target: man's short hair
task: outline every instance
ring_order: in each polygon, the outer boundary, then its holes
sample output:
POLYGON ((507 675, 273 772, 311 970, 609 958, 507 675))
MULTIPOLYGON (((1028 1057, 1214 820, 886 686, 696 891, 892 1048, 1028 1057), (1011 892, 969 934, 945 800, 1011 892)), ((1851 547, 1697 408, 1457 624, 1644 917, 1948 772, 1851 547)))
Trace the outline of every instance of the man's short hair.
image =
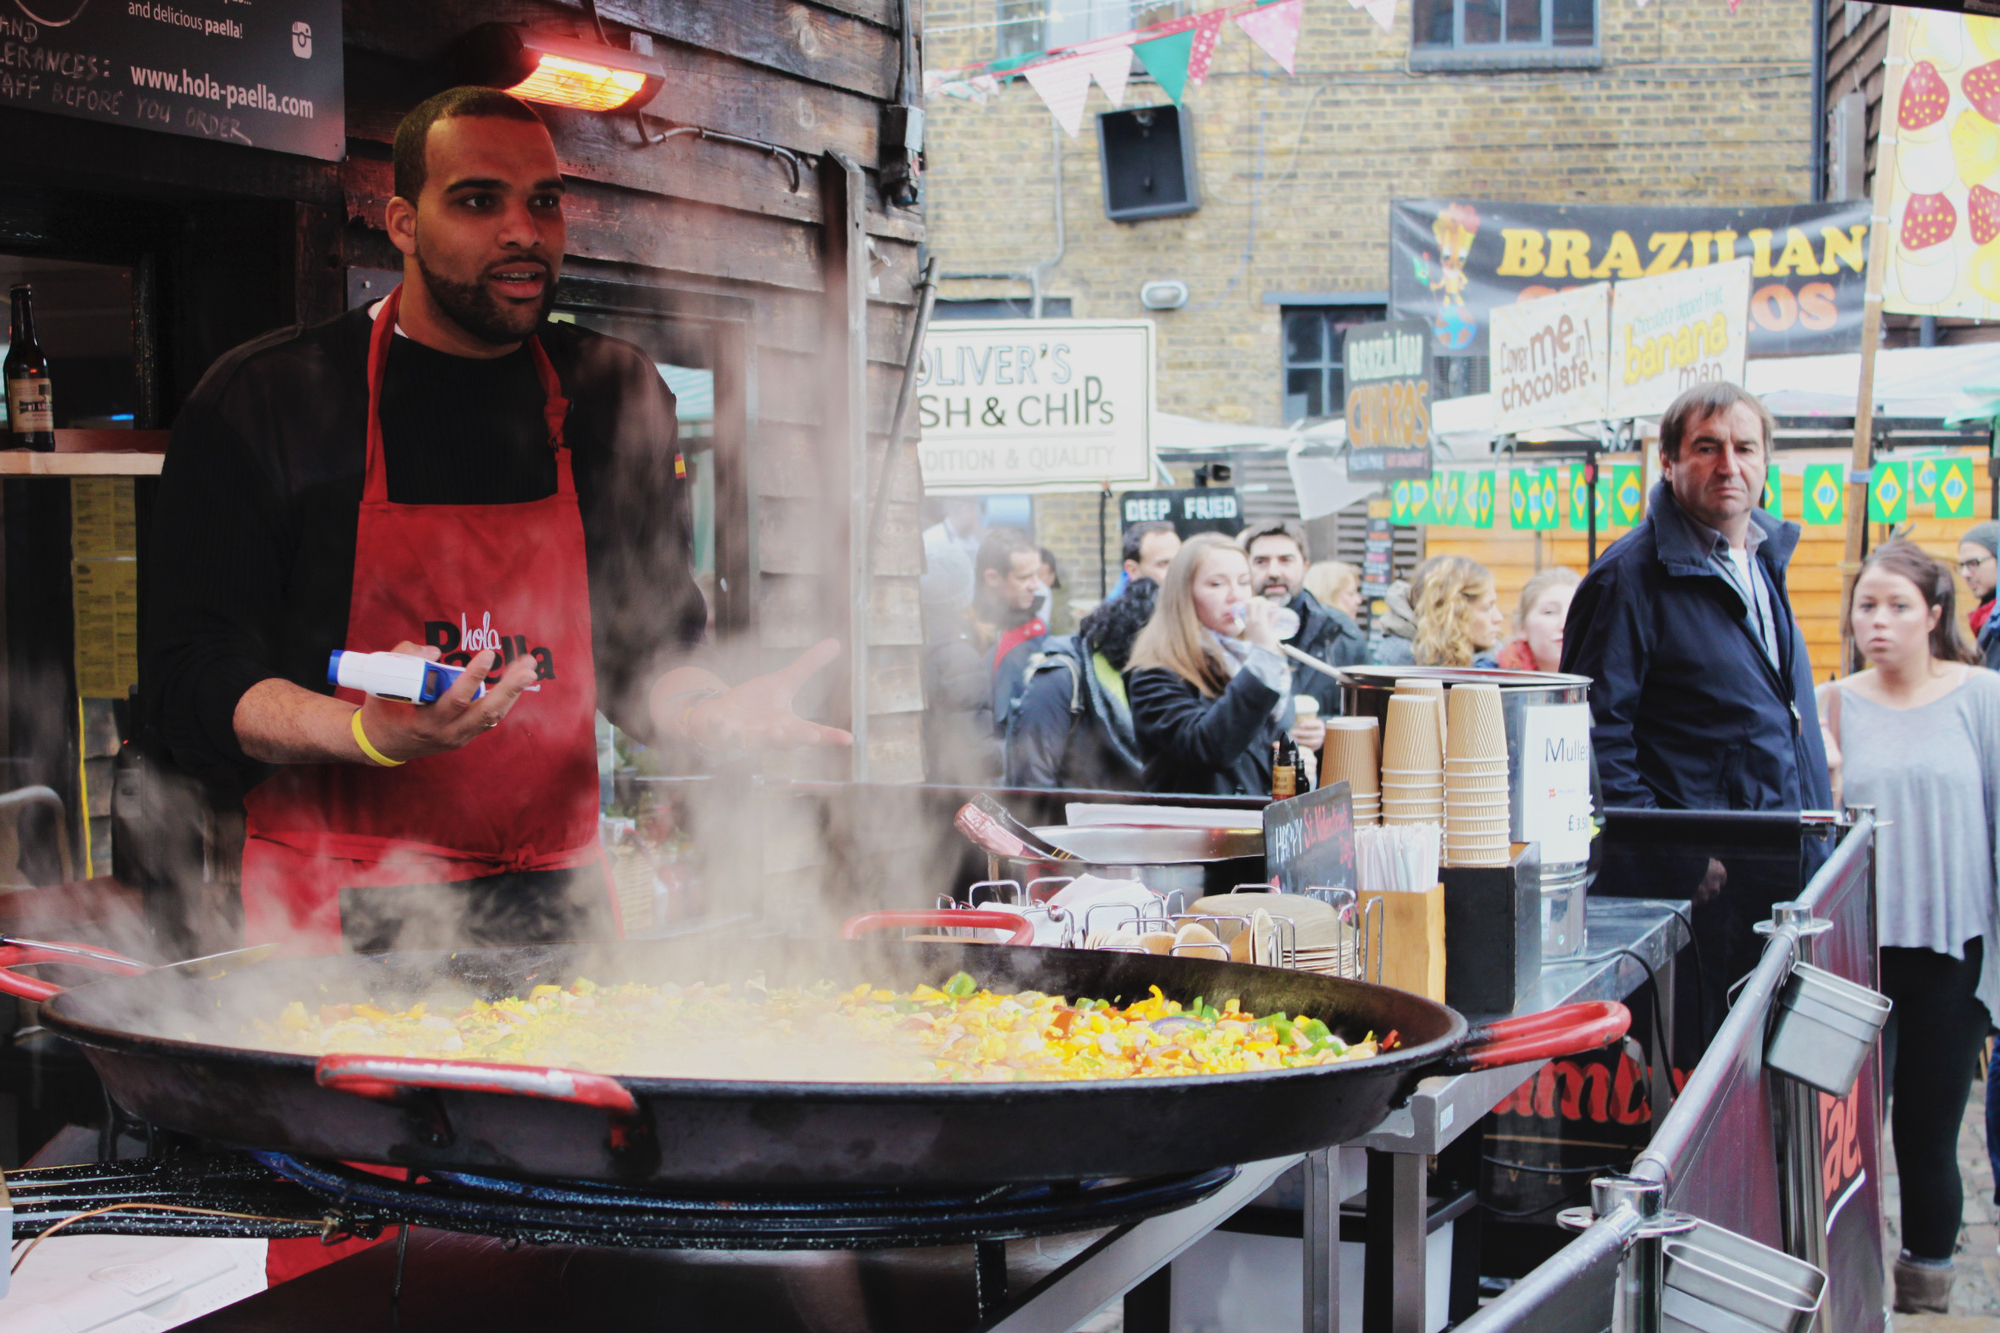
POLYGON ((1660 454, 1668 461, 1677 460, 1681 444, 1691 430, 1712 416, 1729 412, 1739 404, 1750 406, 1760 418, 1765 455, 1769 454, 1775 429, 1774 417, 1758 398, 1739 385, 1718 380, 1686 390, 1673 401, 1662 416, 1660 424, 1660 454))
POLYGON ((989 530, 982 539, 975 558, 975 581, 983 583, 985 573, 990 570, 997 571, 1004 576, 1012 573, 1013 556, 1021 552, 1028 552, 1040 557, 1040 549, 1025 532, 1015 527, 1000 526, 989 530))
POLYGON ((418 104, 401 121, 394 136, 393 159, 394 193, 414 205, 427 180, 426 153, 429 130, 436 122, 447 119, 488 117, 540 124, 546 123, 529 104, 499 89, 477 86, 458 86, 439 93, 418 104))
POLYGON ((1245 527, 1237 537, 1238 545, 1247 555, 1255 541, 1272 536, 1280 536, 1290 539, 1298 548, 1302 561, 1309 564, 1311 557, 1308 541, 1303 526, 1293 520, 1280 518, 1267 520, 1245 527))
POLYGON ((1142 559, 1143 540, 1148 536, 1160 533, 1171 533, 1175 531, 1173 524, 1163 521, 1148 521, 1128 526, 1122 534, 1122 560, 1137 563, 1142 559))

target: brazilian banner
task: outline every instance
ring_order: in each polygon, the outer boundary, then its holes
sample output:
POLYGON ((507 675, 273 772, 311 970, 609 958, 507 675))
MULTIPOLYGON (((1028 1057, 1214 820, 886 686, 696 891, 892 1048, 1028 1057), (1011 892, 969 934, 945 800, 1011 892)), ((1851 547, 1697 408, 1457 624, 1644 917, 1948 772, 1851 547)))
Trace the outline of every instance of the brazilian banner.
POLYGON ((1803 476, 1801 512, 1804 523, 1817 526, 1839 525, 1845 522, 1846 485, 1843 464, 1807 464, 1803 476))
POLYGON ((1432 525, 1440 522, 1435 502, 1435 487, 1431 478, 1409 480, 1413 523, 1420 525, 1432 525))
POLYGON ((1612 521, 1615 526, 1624 527, 1636 526, 1641 520, 1645 496, 1643 466, 1635 463, 1617 463, 1611 468, 1612 521))
POLYGON ((1400 481, 1393 484, 1391 491, 1391 508, 1390 521, 1394 526, 1414 526, 1416 521, 1413 515, 1411 485, 1408 481, 1400 481))
POLYGON ((1761 504, 1763 509, 1775 517, 1783 518, 1783 474, 1778 468, 1772 467, 1767 470, 1761 504))
POLYGON ((1907 461, 1876 463, 1870 478, 1868 513, 1870 521, 1884 523, 1897 523, 1905 521, 1908 516, 1909 484, 1910 465, 1907 461))
POLYGON ((1937 518, 1970 518, 1974 516, 1974 460, 1967 457, 1938 459, 1938 474, 1935 490, 1934 513, 1937 518))
POLYGON ((1853 350, 1860 336, 1870 205, 1869 200, 1760 207, 1524 204, 1481 200, 1394 200, 1390 210, 1390 319, 1421 319, 1431 327, 1434 353, 1444 356, 1488 356, 1491 310, 1540 295, 1596 281, 1653 276, 1746 257, 1753 261, 1748 351, 1752 357, 1853 350))

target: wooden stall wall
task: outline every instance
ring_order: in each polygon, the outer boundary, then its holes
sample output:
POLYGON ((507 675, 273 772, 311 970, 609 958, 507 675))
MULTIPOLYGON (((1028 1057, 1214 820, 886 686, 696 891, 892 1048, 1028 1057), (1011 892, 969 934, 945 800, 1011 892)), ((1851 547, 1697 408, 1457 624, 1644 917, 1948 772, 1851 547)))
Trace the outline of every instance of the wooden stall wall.
MULTIPOLYGON (((730 303, 743 314, 747 557, 755 585, 731 615, 774 664, 828 634, 846 638, 845 529, 846 460, 831 443, 821 351, 827 255, 825 175, 808 166, 795 175, 781 156, 687 135, 648 144, 634 118, 544 108, 570 188, 568 276, 667 289, 684 302, 730 303)), ((874 170, 882 106, 896 98, 902 62, 897 0, 728 0, 599 0, 598 13, 613 44, 646 33, 669 74, 665 89, 645 114, 646 139, 686 124, 814 156, 840 151, 868 168, 868 430, 872 467, 880 468, 913 317, 920 214, 883 206, 874 170)), ((390 145, 396 123, 410 105, 451 82, 440 58, 461 34, 482 21, 517 21, 593 37, 585 6, 556 0, 351 0, 345 5, 349 147, 340 175, 346 216, 335 240, 344 266, 396 267, 381 225, 391 186, 390 145)), ((921 779, 918 476, 913 442, 894 451, 895 483, 876 557, 868 651, 869 771, 877 782, 921 779)), ((834 716, 847 707, 838 663, 817 684, 834 716)), ((339 291, 313 298, 338 309, 339 291)))

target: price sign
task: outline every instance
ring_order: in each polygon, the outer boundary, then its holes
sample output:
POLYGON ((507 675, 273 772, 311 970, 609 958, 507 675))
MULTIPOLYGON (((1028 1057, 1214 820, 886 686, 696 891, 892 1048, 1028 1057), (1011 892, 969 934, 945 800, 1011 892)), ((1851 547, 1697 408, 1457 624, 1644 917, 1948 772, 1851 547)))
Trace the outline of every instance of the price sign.
POLYGON ((1267 865, 1271 880, 1281 892, 1301 892, 1310 888, 1355 888, 1355 844, 1350 787, 1344 780, 1267 806, 1263 818, 1267 865))
POLYGON ((1525 709, 1520 761, 1523 774, 1521 840, 1541 843, 1541 860, 1544 865, 1582 862, 1587 859, 1591 830, 1589 708, 1587 704, 1542 705, 1525 709))

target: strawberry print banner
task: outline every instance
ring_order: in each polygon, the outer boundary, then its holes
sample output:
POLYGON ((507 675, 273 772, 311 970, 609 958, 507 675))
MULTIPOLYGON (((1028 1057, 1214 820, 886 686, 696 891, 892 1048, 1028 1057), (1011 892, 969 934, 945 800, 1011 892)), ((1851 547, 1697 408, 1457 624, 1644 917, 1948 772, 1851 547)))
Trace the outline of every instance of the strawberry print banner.
POLYGON ((1988 319, 2000 318, 2000 19, 1897 7, 1891 17, 1889 62, 1890 84, 1884 105, 1894 109, 1893 129, 1881 138, 1894 163, 1888 204, 1891 232, 1890 263, 1884 275, 1884 310, 1897 313, 1988 319))

